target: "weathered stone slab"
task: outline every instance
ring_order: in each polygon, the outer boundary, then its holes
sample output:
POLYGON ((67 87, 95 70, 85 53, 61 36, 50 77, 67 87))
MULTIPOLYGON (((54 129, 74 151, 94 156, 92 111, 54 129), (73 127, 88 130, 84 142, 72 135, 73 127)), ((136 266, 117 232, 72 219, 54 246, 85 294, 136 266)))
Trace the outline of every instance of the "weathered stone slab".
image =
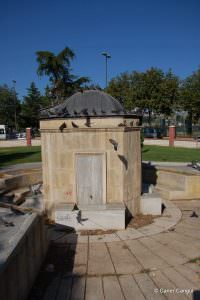
POLYGON ((199 274, 200 274, 200 265, 196 263, 187 263, 184 265, 191 269, 195 272, 199 274))
POLYGON ((157 292, 157 287, 149 276, 145 273, 140 273, 142 274, 138 274, 134 275, 134 277, 139 286, 142 291, 144 295, 147 300, 161 300, 166 298, 161 294, 157 292))
POLYGON ((85 279, 86 281, 85 277, 74 277, 73 279, 72 292, 71 296, 71 300, 82 300, 84 299, 85 285, 85 279))
POLYGON ((50 285, 49 284, 45 292, 44 299, 45 300, 54 300, 56 299, 56 295, 60 284, 61 279, 60 276, 56 276, 58 277, 55 277, 52 281, 50 285))
POLYGON ((141 243, 137 240, 128 240, 130 241, 125 241, 125 242, 131 251, 139 261, 144 268, 145 269, 163 268, 168 266, 168 264, 162 259, 159 256, 155 254, 141 243))
POLYGON ((121 231, 117 231, 116 233, 122 241, 123 240, 135 239, 145 236, 142 233, 137 230, 133 228, 128 228, 125 230, 121 231))
POLYGON ((88 244, 84 243, 86 244, 77 244, 75 248, 75 256, 74 261, 73 274, 80 276, 86 274, 87 268, 87 260, 88 248, 88 244))
POLYGON ((103 243, 92 243, 90 244, 89 245, 89 249, 88 268, 88 274, 91 275, 100 275, 111 274, 115 274, 115 271, 109 254, 106 245, 103 243))
POLYGON ((135 257, 130 251, 128 247, 122 242, 117 242, 113 243, 108 243, 107 245, 109 249, 112 260, 113 263, 117 274, 130 274, 139 273, 142 269, 142 267, 138 262, 135 257))
POLYGON ((188 261, 188 258, 179 253, 178 253, 171 249, 166 246, 168 245, 163 245, 160 243, 151 238, 147 237, 143 238, 141 238, 140 241, 142 243, 152 251, 158 256, 160 257, 169 264, 173 266, 178 264, 182 264, 188 261))
POLYGON ((161 236, 156 236, 152 238, 158 241, 162 244, 175 251, 180 253, 189 259, 192 259, 198 257, 200 254, 200 250, 196 247, 194 245, 192 241, 188 241, 187 239, 182 241, 178 240, 177 236, 178 235, 173 232, 174 233, 169 233, 169 235, 165 234, 163 236, 159 235, 161 236))
POLYGON ((192 282, 188 280, 173 268, 171 267, 169 268, 163 269, 162 271, 168 278, 169 279, 174 283, 177 288, 185 290, 196 289, 197 287, 192 282))
POLYGON ((151 224, 146 226, 145 226, 138 229, 139 232, 146 236, 149 236, 160 233, 163 229, 159 226, 153 225, 155 224, 151 224))
POLYGON ((117 206, 113 204, 113 209, 110 205, 109 208, 105 206, 99 207, 98 208, 94 206, 92 209, 75 210, 68 210, 64 208, 60 209, 56 209, 55 214, 55 221, 56 223, 71 227, 77 230, 93 230, 100 229, 104 230, 111 229, 125 229, 125 208, 123 204, 117 206))
POLYGON ((155 194, 149 194, 141 197, 140 205, 141 213, 145 215, 147 214, 156 215, 161 215, 161 199, 159 195, 155 194))
POLYGON ((135 299, 140 300, 145 300, 145 299, 140 288, 138 286, 133 278, 133 276, 131 275, 121 275, 120 277, 119 275, 119 279, 122 290, 126 300, 131 300, 135 299))
POLYGON ((166 299, 173 300, 181 299, 186 300, 187 298, 187 297, 181 294, 177 294, 174 292, 176 288, 175 284, 170 281, 162 272, 158 270, 159 271, 154 271, 149 273, 149 275, 154 282, 158 288, 158 293, 161 294, 162 294, 168 298, 166 299))
POLYGON ((87 278, 86 287, 86 295, 85 299, 88 300, 102 300, 106 298, 104 298, 103 289, 102 278, 100 277, 89 277, 87 278))
POLYGON ((62 279, 61 280, 58 291, 57 296, 56 298, 60 300, 70 300, 72 285, 72 278, 70 277, 65 277, 62 279))
POLYGON ((116 276, 106 276, 104 277, 103 278, 103 282, 105 298, 107 300, 114 300, 112 299, 119 300, 125 300, 125 299, 122 293, 121 288, 119 284, 118 280, 116 276))
POLYGON ((198 288, 200 287, 200 278, 199 274, 198 274, 189 268, 185 265, 178 265, 180 266, 176 266, 175 269, 187 279, 191 282, 198 288))
POLYGON ((120 241, 120 239, 117 235, 113 233, 114 234, 107 234, 97 235, 93 235, 89 236, 89 242, 92 243, 96 243, 103 242, 101 243, 110 242, 115 242, 120 241))

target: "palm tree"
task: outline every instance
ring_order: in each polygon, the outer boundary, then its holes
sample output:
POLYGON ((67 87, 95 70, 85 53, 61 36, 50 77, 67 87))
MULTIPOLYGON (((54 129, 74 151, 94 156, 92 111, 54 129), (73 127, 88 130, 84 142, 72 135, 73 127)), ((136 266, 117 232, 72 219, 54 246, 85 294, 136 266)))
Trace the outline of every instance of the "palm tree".
POLYGON ((49 51, 36 51, 38 66, 37 72, 40 77, 44 75, 48 76, 51 83, 51 87, 50 92, 51 92, 51 96, 57 100, 57 102, 61 102, 64 98, 69 96, 75 91, 81 88, 81 86, 89 81, 88 77, 78 77, 72 74, 71 73, 71 62, 75 57, 75 53, 68 47, 66 47, 57 55, 49 51))

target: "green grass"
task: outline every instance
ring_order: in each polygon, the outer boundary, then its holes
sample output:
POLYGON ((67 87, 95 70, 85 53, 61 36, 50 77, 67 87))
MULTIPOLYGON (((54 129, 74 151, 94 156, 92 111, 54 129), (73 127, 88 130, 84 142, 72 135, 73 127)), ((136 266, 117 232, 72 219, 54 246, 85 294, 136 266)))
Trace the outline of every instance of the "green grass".
MULTIPOLYGON (((200 149, 177 148, 158 146, 144 146, 142 149, 142 159, 146 161, 174 162, 190 162, 194 160, 200 161, 200 149)), ((0 167, 21 163, 37 162, 41 161, 41 146, 33 146, 31 147, 22 147, 4 148, 0 148, 0 167)))
POLYGON ((22 163, 26 163, 37 162, 41 161, 41 147, 39 146, 26 147, 28 146, 24 147, 14 147, 4 148, 0 148, 0 167, 22 163))
POLYGON ((179 148, 172 147, 156 146, 147 146, 147 145, 142 147, 142 159, 146 161, 151 161, 170 162, 183 162, 200 161, 200 149, 179 148))

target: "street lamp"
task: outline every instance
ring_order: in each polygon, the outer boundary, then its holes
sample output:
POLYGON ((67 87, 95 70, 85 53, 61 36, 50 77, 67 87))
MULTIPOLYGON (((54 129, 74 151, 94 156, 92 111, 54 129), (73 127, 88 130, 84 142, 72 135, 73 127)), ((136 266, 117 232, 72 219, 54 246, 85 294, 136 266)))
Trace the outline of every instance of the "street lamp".
POLYGON ((106 68, 106 89, 107 87, 107 76, 108 78, 107 73, 107 62, 108 58, 111 58, 111 54, 110 56, 107 52, 103 52, 102 54, 105 58, 106 68))
POLYGON ((14 80, 12 80, 13 84, 14 99, 14 113, 15 127, 16 132, 17 130, 17 120, 16 105, 17 104, 16 101, 17 103, 16 99, 17 101, 16 96, 16 87, 15 89, 16 85, 16 81, 14 80))

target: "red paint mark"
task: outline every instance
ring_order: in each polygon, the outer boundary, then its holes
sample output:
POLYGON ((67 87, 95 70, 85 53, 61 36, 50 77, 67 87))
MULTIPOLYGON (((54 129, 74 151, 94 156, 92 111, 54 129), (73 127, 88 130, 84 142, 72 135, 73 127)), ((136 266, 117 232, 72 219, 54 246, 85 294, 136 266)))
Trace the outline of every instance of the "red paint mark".
POLYGON ((64 193, 66 194, 64 195, 68 196, 72 196, 72 191, 68 191, 64 193))

